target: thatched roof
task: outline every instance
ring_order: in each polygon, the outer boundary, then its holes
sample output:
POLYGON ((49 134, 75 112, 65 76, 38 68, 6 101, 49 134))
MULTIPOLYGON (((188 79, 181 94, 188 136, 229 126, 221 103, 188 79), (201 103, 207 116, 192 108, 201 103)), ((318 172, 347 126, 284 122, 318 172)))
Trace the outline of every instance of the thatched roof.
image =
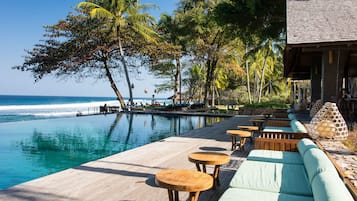
POLYGON ((287 0, 287 44, 289 45, 333 42, 350 41, 357 41, 357 0, 287 0))

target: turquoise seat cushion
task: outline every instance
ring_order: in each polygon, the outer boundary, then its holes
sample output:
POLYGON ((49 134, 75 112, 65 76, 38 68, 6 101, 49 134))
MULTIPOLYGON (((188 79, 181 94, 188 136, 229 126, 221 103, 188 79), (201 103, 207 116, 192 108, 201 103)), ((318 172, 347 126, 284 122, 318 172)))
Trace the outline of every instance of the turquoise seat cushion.
POLYGON ((331 174, 331 172, 322 172, 316 176, 312 182, 312 189, 314 196, 315 201, 352 201, 354 200, 352 196, 340 178, 334 174, 331 174))
POLYGON ((295 115, 291 113, 289 113, 288 116, 289 119, 292 120, 296 119, 295 115))
POLYGON ((220 198, 219 201, 239 201, 237 200, 246 201, 313 201, 315 200, 311 197, 295 195, 279 193, 276 193, 264 191, 259 191, 248 189, 232 188, 228 188, 220 198))
POLYGON ((302 157, 303 157, 306 151, 312 148, 318 148, 318 147, 312 140, 305 138, 303 139, 301 139, 298 143, 297 147, 299 152, 301 156, 302 157))
POLYGON ((293 132, 298 132, 307 133, 307 131, 304 125, 299 121, 295 119, 293 119, 290 123, 290 127, 292 128, 293 132))
POLYGON ((279 163, 294 164, 298 164, 303 165, 303 161, 302 158, 298 152, 288 152, 269 150, 252 150, 249 154, 247 158, 249 160, 257 161, 272 162, 279 163))
POLYGON ((231 181, 230 186, 236 188, 240 188, 256 190, 260 190, 279 193, 295 194, 296 195, 312 196, 312 192, 310 184, 303 165, 275 163, 256 161, 252 161, 248 160, 243 162, 236 172, 231 181))
POLYGON ((310 149, 305 152, 303 159, 306 171, 309 178, 310 184, 314 179, 314 177, 320 173, 328 171, 329 172, 334 175, 338 177, 338 175, 337 171, 332 163, 327 156, 322 150, 318 149, 310 149))
POLYGON ((266 126, 265 128, 264 126, 263 132, 293 132, 293 130, 289 127, 282 127, 270 126, 266 126))

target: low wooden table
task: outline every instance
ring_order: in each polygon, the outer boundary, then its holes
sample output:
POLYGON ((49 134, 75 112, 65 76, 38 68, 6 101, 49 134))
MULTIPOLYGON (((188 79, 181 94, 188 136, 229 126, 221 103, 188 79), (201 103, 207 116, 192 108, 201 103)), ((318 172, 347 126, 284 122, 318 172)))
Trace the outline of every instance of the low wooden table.
POLYGON ((240 150, 243 151, 244 151, 244 147, 246 140, 246 138, 248 138, 252 137, 252 133, 248 131, 238 130, 227 130, 226 133, 231 136, 232 144, 232 146, 231 151, 236 150, 236 147, 239 145, 240 150), (240 137, 240 141, 238 145, 238 142, 237 144, 236 137, 240 137))
POLYGON ((155 183, 159 186, 168 190, 169 201, 179 201, 179 196, 178 191, 190 192, 189 201, 197 201, 199 196, 200 192, 212 188, 213 184, 213 178, 211 175, 201 172, 193 170, 173 169, 163 170, 157 173, 155 177, 155 183))
POLYGON ((189 161, 195 163, 196 165, 197 170, 206 173, 206 165, 215 165, 213 174, 212 175, 214 179, 214 189, 217 184, 219 187, 220 183, 219 178, 220 166, 225 164, 229 162, 230 160, 230 156, 226 154, 222 153, 210 152, 193 152, 195 153, 190 153, 188 156, 189 161), (200 166, 200 165, 202 165, 202 170, 200 166))

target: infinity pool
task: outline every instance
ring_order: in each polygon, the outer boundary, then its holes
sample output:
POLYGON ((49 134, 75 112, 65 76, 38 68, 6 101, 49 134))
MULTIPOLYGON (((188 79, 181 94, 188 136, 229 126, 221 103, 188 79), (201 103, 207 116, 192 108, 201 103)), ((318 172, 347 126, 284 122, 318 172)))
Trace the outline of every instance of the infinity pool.
POLYGON ((85 163, 94 160, 157 141, 170 136, 179 135, 193 129, 204 127, 225 119, 221 117, 189 116, 166 116, 142 114, 124 114, 101 115, 80 117, 51 119, 5 123, 0 123, 0 190, 27 181, 85 163))

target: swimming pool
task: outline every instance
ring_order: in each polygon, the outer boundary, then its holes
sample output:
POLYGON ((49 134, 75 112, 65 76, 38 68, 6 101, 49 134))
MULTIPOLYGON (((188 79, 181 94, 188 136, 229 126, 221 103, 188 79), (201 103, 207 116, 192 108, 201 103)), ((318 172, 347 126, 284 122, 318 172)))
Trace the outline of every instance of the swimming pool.
POLYGON ((170 136, 179 135, 193 129, 204 127, 225 119, 221 117, 189 116, 168 116, 145 114, 133 114, 121 113, 119 114, 103 115, 50 119, 18 122, 0 123, 0 189, 4 189, 14 185, 56 172, 117 153, 157 141, 170 136))

